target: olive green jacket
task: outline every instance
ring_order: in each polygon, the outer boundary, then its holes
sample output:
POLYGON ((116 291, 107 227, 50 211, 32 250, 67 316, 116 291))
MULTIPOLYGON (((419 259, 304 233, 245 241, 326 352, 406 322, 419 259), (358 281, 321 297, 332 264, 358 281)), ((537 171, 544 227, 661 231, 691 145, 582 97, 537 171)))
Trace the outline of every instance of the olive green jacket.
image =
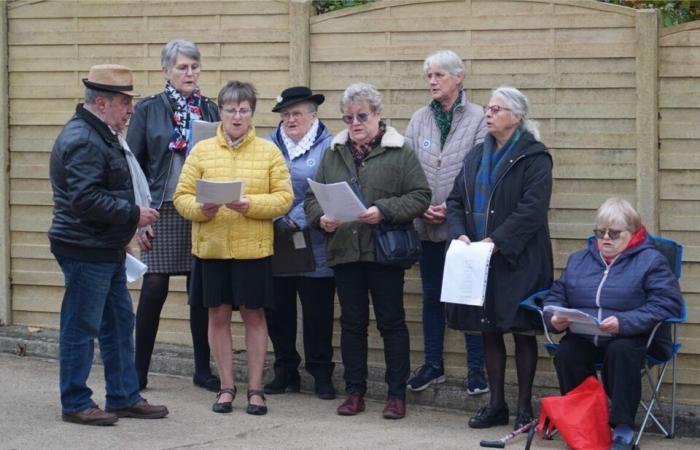
MULTIPOLYGON (((348 132, 344 131, 335 136, 330 149, 325 153, 315 178, 317 182, 328 184, 345 181, 352 187, 360 185, 363 199, 366 206, 377 206, 383 214, 384 221, 390 223, 402 223, 409 222, 424 213, 430 204, 431 192, 421 165, 415 153, 406 143, 404 137, 391 127, 388 126, 379 146, 371 150, 360 168, 356 169, 348 142, 348 132)), ((360 261, 375 262, 373 226, 355 221, 342 223, 333 233, 326 233, 326 257, 329 266, 360 261)), ((308 223, 310 227, 320 228, 319 222, 323 212, 310 188, 306 194, 304 204, 308 223)))

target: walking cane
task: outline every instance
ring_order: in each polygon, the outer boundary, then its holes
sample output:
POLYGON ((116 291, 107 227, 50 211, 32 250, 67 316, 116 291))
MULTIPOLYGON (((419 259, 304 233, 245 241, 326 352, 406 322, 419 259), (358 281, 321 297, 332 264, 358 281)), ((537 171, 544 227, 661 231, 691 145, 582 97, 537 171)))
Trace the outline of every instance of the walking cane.
POLYGON ((528 440, 526 446, 526 450, 529 450, 532 439, 537 422, 536 419, 511 432, 502 438, 498 440, 488 441, 490 440, 483 440, 479 443, 481 447, 492 448, 505 448, 505 445, 512 440, 517 436, 523 433, 528 432, 528 440))

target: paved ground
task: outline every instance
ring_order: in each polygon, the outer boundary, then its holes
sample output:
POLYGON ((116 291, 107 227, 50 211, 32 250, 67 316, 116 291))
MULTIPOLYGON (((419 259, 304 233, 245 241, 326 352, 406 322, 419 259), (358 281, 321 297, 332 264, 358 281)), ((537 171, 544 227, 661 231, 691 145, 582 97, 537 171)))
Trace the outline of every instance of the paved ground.
MULTIPOLYGON (((466 415, 424 407, 411 407, 405 420, 388 421, 381 418, 382 403, 369 402, 366 412, 355 417, 341 417, 334 414, 339 401, 322 401, 309 394, 290 394, 268 398, 269 415, 261 417, 250 416, 244 413, 245 396, 240 394, 234 403, 234 414, 218 415, 210 411, 213 394, 193 386, 190 380, 182 377, 154 375, 149 378, 149 389, 143 393, 152 403, 166 403, 172 412, 168 418, 154 421, 129 419, 122 419, 113 427, 88 427, 61 422, 57 385, 57 361, 0 354, 0 449, 81 449, 85 448, 118 449, 217 449, 221 448, 294 449, 359 448, 478 449, 480 439, 494 439, 508 433, 509 427, 478 431, 466 428, 466 415)), ((642 441, 644 449, 697 449, 697 439, 664 440, 654 435, 642 441)), ((90 381, 97 402, 103 405, 104 387, 102 368, 95 366, 90 381)), ((565 445, 558 440, 548 442, 537 440, 531 448, 564 449, 565 445)), ((524 437, 507 446, 512 449, 524 448, 524 437)))

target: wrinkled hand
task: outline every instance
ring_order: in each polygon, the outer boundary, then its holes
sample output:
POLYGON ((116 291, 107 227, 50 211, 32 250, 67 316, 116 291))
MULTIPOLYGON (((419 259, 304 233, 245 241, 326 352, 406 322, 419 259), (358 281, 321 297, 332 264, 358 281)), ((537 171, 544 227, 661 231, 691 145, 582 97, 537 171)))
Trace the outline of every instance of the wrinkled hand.
POLYGON ((135 240, 139 247, 142 252, 146 252, 152 249, 151 239, 155 236, 155 232, 151 227, 147 227, 143 232, 138 232, 135 236, 135 240))
POLYGON ((553 315, 550 321, 553 327, 558 331, 562 331, 566 330, 569 326, 570 325, 570 321, 566 318, 555 315, 553 315))
POLYGON ((336 219, 332 219, 323 214, 320 219, 319 224, 322 229, 327 232, 331 233, 335 231, 342 223, 342 222, 336 219))
POLYGON ((428 209, 424 212, 421 218, 425 223, 433 225, 437 225, 443 223, 446 218, 446 207, 443 205, 430 205, 428 209))
POLYGON ((243 214, 249 209, 249 200, 244 197, 239 201, 228 203, 225 206, 230 209, 240 213, 243 214))
POLYGON ((274 231, 276 235, 283 236, 291 236, 295 232, 299 230, 299 228, 295 222, 290 219, 284 217, 274 221, 274 231))
POLYGON ((603 332, 614 334, 619 334, 619 319, 615 316, 609 316, 601 322, 599 329, 603 332))
POLYGON ((202 213, 209 219, 213 218, 216 214, 221 206, 220 204, 209 203, 205 203, 201 205, 201 207, 202 213))
POLYGON ((138 227, 144 227, 151 224, 155 222, 159 219, 159 212, 156 210, 151 208, 139 206, 140 214, 138 223, 138 227))
POLYGON ((375 206, 370 206, 365 212, 358 216, 358 221, 363 223, 370 224, 376 224, 382 221, 383 216, 379 208, 375 206))
POLYGON ((459 240, 466 243, 466 244, 470 244, 471 242, 469 238, 465 235, 461 235, 456 239, 459 240))

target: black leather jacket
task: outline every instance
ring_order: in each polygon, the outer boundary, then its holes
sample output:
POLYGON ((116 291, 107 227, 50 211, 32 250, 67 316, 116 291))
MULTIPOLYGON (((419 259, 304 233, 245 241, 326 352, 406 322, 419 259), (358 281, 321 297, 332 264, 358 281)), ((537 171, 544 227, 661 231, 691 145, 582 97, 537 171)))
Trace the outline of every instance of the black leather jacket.
MULTIPOLYGON (((162 94, 157 94, 144 99, 137 104, 129 125, 127 140, 130 148, 137 158, 148 180, 152 198, 151 207, 157 209, 161 207, 173 157, 173 153, 168 147, 173 131, 174 126, 172 121, 173 111, 166 103, 167 97, 162 94)), ((208 97, 202 97, 202 119, 211 122, 220 121, 218 106, 208 97)))
POLYGON ((52 224, 48 233, 53 254, 80 260, 114 262, 124 261, 125 248, 135 233, 140 213, 139 209, 135 202, 131 178, 124 152, 116 137, 105 123, 79 104, 74 115, 64 127, 53 146, 50 162, 50 176, 53 192, 54 208, 52 224))

